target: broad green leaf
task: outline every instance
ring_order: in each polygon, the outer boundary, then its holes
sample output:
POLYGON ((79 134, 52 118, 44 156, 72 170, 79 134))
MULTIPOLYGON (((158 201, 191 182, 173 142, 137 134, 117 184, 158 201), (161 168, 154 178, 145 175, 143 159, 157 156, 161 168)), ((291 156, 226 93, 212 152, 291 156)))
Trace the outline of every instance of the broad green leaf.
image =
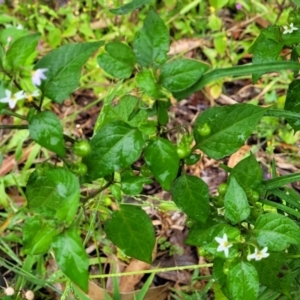
POLYGON ((294 221, 287 217, 279 214, 272 213, 268 213, 263 215, 259 216, 255 224, 254 233, 256 237, 259 244, 263 247, 268 247, 268 251, 280 251, 284 250, 291 244, 300 244, 300 238, 299 231, 300 233, 300 228, 294 221))
POLYGON ((0 34, 0 42, 4 47, 12 43, 21 37, 29 34, 30 33, 26 30, 20 30, 15 27, 11 27, 7 28, 1 29, 0 34), (9 41, 10 39, 10 43, 9 41))
POLYGON ((80 188, 78 178, 69 171, 65 169, 56 167, 49 165, 39 167, 39 168, 30 175, 26 188, 26 193, 29 209, 46 217, 55 217, 60 221, 64 221, 67 225, 72 222, 77 210, 79 204, 80 188))
POLYGON ((156 102, 157 114, 157 119, 159 124, 164 126, 165 125, 168 123, 169 119, 168 109, 171 105, 170 101, 158 101, 156 102))
POLYGON ((147 121, 148 116, 146 110, 140 110, 130 121, 129 118, 132 113, 139 104, 139 98, 131 95, 124 95, 119 101, 116 105, 109 103, 105 104, 100 113, 96 123, 94 131, 97 132, 101 126, 116 120, 121 120, 133 127, 138 127, 139 124, 147 121))
POLYGON ((135 52, 138 64, 144 67, 158 67, 164 63, 168 58, 167 54, 169 50, 170 39, 168 29, 163 21, 155 11, 151 10, 144 21, 142 29, 136 34, 133 44, 134 52, 135 52))
POLYGON ((262 185, 263 177, 262 170, 259 164, 252 153, 249 153, 251 154, 247 157, 243 159, 231 170, 230 175, 234 177, 245 191, 247 191, 247 189, 251 189, 258 192, 262 189, 263 183, 262 185))
POLYGON ((270 253, 270 256, 259 261, 253 261, 252 263, 258 272, 259 278, 261 284, 270 288, 276 291, 278 291, 284 294, 288 294, 291 288, 292 274, 290 267, 288 266, 286 257, 281 253, 270 253))
POLYGON ((237 151, 244 143, 255 128, 264 113, 264 109, 260 107, 249 104, 237 104, 235 105, 209 108, 199 115, 194 125, 193 133, 198 147, 207 155, 215 159, 220 159, 237 151), (199 134, 197 128, 203 125, 207 123, 211 130, 209 135, 204 137, 199 134))
POLYGON ((233 266, 229 268, 228 277, 227 283, 228 289, 231 295, 231 299, 238 300, 257 300, 259 289, 259 280, 257 272, 255 268, 248 262, 240 261, 233 266))
POLYGON ((300 7, 300 0, 293 0, 291 1, 295 3, 294 4, 298 7, 300 7))
POLYGON ((217 257, 217 258, 214 259, 213 272, 213 274, 212 274, 214 278, 220 285, 221 286, 225 286, 227 282, 227 277, 225 273, 224 272, 224 265, 226 261, 225 259, 217 257))
POLYGON ((88 269, 89 265, 89 261, 81 239, 77 232, 77 230, 73 228, 70 228, 65 231, 54 238, 51 245, 54 251, 56 261, 58 265, 66 276, 70 279, 84 291, 87 292, 88 288, 88 280, 89 274, 88 269))
POLYGON ((31 34, 33 35, 29 35, 21 37, 16 40, 11 45, 6 53, 5 60, 6 64, 10 69, 15 70, 15 69, 24 67, 25 64, 28 58, 35 50, 37 46, 40 35, 41 34, 31 34))
MULTIPOLYGON (((300 34, 299 30, 296 30, 291 33, 283 34, 281 34, 282 43, 287 46, 295 46, 295 44, 299 44, 300 42, 300 34)), ((297 23, 296 27, 299 28, 299 26, 297 23)))
POLYGON ((133 10, 137 9, 141 7, 151 1, 149 0, 134 0, 130 2, 125 4, 118 8, 114 9, 110 9, 110 12, 114 14, 121 15, 123 15, 133 11, 133 10))
POLYGON ((129 166, 137 160, 141 154, 144 143, 143 134, 137 129, 133 128, 124 122, 122 121, 113 121, 102 126, 93 137, 90 142, 91 152, 88 156, 84 157, 83 162, 88 166, 88 172, 86 178, 88 180, 94 180, 98 178, 103 177, 123 168, 129 166))
POLYGON ((22 232, 23 236, 24 253, 34 255, 47 253, 50 247, 52 240, 59 232, 56 222, 52 220, 46 220, 37 215, 25 219, 22 232))
POLYGON ((175 203, 186 215, 192 219, 205 223, 208 216, 210 212, 209 197, 209 192, 207 184, 201 179, 197 177, 193 176, 186 175, 182 175, 172 184, 171 191, 172 198, 175 203))
MULTIPOLYGON (((278 42, 268 38, 264 33, 264 29, 259 36, 257 38, 249 51, 251 53, 253 53, 253 57, 252 61, 253 65, 270 62, 275 62, 277 59, 284 45, 282 42, 278 42)), ((263 73, 257 73, 252 75, 253 82, 256 83, 263 73)), ((278 29, 277 27, 267 28, 268 32, 267 34, 271 35, 270 34, 271 30, 273 30, 275 35, 278 29)))
POLYGON ((239 223, 247 218, 250 214, 250 209, 248 201, 247 196, 244 190, 239 184, 235 177, 231 176, 227 191, 224 198, 225 216, 227 218, 231 221, 232 224, 236 224, 239 223))
POLYGON ((97 59, 99 64, 101 68, 103 68, 106 72, 114 77, 122 79, 130 77, 134 68, 135 62, 135 55, 132 49, 127 45, 123 43, 119 42, 113 42, 106 44, 105 48, 106 52, 99 55, 97 59))
MULTIPOLYGON (((284 108, 286 110, 298 113, 300 113, 300 108, 299 104, 300 100, 300 80, 296 79, 290 83, 286 96, 286 98, 284 108)), ((288 119, 287 121, 295 131, 296 131, 300 130, 300 120, 296 120, 288 119)))
POLYGON ((188 88, 197 82, 201 77, 209 68, 209 66, 196 60, 188 59, 184 59, 180 59, 174 60, 163 65, 160 71, 160 76, 159 80, 161 85, 167 89, 172 92, 179 92, 188 88))
POLYGON ((38 61, 34 68, 36 70, 45 68, 49 70, 45 74, 47 79, 43 80, 40 87, 43 93, 43 95, 56 102, 61 103, 68 98, 71 93, 77 88, 81 74, 81 69, 88 59, 103 44, 102 40, 98 42, 69 44, 60 47, 48 53, 38 61))
POLYGON ((126 174, 124 177, 122 174, 121 187, 122 190, 125 194, 130 195, 137 195, 141 193, 143 189, 144 184, 148 184, 152 183, 152 180, 148 178, 141 176, 137 176, 126 174))
POLYGON ((139 88, 140 89, 145 93, 151 97, 155 99, 159 99, 160 98, 164 96, 160 90, 160 86, 157 83, 152 70, 148 69, 144 69, 136 75, 136 81, 139 88))
POLYGON ((179 158, 176 151, 176 147, 169 141, 162 138, 158 138, 153 141, 150 144, 146 149, 144 155, 145 161, 149 167, 155 178, 161 185, 164 190, 169 190, 173 181, 176 177, 178 172, 179 164, 179 158))
POLYGON ((47 111, 43 111, 45 112, 40 112, 30 118, 28 129, 29 127, 30 136, 33 140, 42 146, 54 152, 60 156, 64 158, 66 153, 65 151, 63 133, 63 129, 59 119, 53 112, 47 111))
POLYGON ((144 210, 139 207, 130 205, 120 205, 120 210, 113 212, 111 219, 108 219, 104 224, 104 228, 108 239, 109 239, 127 255, 151 264, 152 260, 152 253, 155 243, 155 233, 150 219, 144 210))
MULTIPOLYGON (((213 225, 211 226, 208 227, 204 225, 196 224, 191 227, 187 238, 184 242, 190 245, 199 246, 203 247, 204 249, 212 254, 216 257, 225 258, 224 252, 218 252, 217 249, 219 245, 215 239, 217 237, 222 238, 225 233, 226 233, 229 242, 235 242, 240 240, 240 231, 235 227, 229 226, 231 225, 224 223, 215 225, 212 223, 209 223, 213 225)), ((229 249, 229 258, 235 257, 239 250, 238 242, 232 245, 229 249)), ((207 222, 212 222, 209 219, 207 222)))

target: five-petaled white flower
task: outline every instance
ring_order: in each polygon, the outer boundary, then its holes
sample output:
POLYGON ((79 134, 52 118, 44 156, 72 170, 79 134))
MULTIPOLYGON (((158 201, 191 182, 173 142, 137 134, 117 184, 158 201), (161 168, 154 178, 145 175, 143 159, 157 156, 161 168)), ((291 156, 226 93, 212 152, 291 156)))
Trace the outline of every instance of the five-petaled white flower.
POLYGON ((225 257, 228 257, 229 253, 229 248, 233 246, 233 244, 228 242, 227 234, 225 232, 222 238, 218 237, 215 237, 215 239, 219 244, 219 245, 217 249, 218 252, 224 251, 225 257))
POLYGON ((292 33, 294 31, 298 30, 298 28, 293 25, 295 24, 291 23, 290 25, 284 26, 283 27, 284 29, 283 34, 292 33))
POLYGON ((260 259, 265 258, 269 256, 269 253, 267 253, 268 249, 268 247, 266 247, 261 250, 257 250, 259 249, 255 248, 255 252, 253 254, 249 254, 247 257, 247 260, 250 260, 255 259, 257 261, 262 260, 260 259))
POLYGON ((41 85, 42 80, 47 78, 44 73, 49 70, 46 68, 43 68, 39 69, 32 71, 32 81, 35 86, 37 86, 41 85))
POLYGON ((8 103, 9 107, 12 109, 14 108, 17 102, 18 101, 23 99, 27 97, 26 96, 23 91, 20 91, 14 94, 12 94, 12 92, 8 90, 5 90, 6 97, 0 99, 0 103, 8 103))
POLYGON ((32 102, 34 97, 38 97, 40 95, 40 91, 38 90, 36 90, 31 93, 26 93, 26 97, 29 102, 32 102))

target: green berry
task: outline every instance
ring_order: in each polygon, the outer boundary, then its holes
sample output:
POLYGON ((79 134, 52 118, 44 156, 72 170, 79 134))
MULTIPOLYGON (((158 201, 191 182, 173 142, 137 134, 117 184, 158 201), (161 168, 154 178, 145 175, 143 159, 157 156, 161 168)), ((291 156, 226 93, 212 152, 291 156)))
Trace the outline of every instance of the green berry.
POLYGON ((211 131, 211 130, 210 126, 206 123, 205 123, 201 125, 200 124, 197 128, 197 133, 198 131, 199 135, 204 137, 210 135, 211 131))
POLYGON ((74 154, 81 157, 87 156, 91 151, 91 147, 88 141, 86 140, 80 140, 82 141, 77 141, 74 143, 73 150, 74 154))
POLYGON ((191 150, 189 146, 187 145, 185 145, 181 143, 177 146, 177 153, 179 158, 182 159, 190 155, 191 154, 191 150))
POLYGON ((228 185, 225 183, 223 183, 218 186, 218 190, 219 194, 224 196, 226 193, 228 189, 228 185))
POLYGON ((184 162, 186 163, 184 164, 191 165, 195 164, 200 160, 201 156, 202 155, 194 153, 185 158, 184 162))
POLYGON ((78 163, 75 163, 70 166, 70 170, 76 175, 81 177, 85 175, 87 172, 87 167, 84 163, 80 162, 76 162, 78 163))

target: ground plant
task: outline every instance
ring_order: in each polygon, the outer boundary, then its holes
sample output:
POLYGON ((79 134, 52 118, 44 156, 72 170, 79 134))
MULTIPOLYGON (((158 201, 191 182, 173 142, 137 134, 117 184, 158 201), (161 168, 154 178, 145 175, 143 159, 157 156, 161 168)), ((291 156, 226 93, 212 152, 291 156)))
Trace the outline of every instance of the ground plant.
MULTIPOLYGON (((18 207, 5 196, 0 199, 2 225, 0 231, 4 237, 0 248, 14 259, 20 268, 14 268, 9 260, 0 258, 0 264, 16 272, 15 282, 5 283, 1 292, 3 299, 33 298, 31 292, 53 284, 57 280, 66 281, 66 288, 63 297, 73 293, 79 299, 86 299, 83 292, 89 292, 90 262, 85 247, 89 237, 87 233, 99 223, 103 224, 102 232, 123 254, 151 264, 156 241, 155 232, 151 219, 143 209, 148 203, 133 204, 126 201, 129 197, 139 197, 145 185, 156 183, 164 190, 170 192, 176 208, 187 215, 189 230, 185 243, 198 247, 199 254, 207 259, 207 263, 197 267, 211 267, 212 275, 209 287, 216 299, 246 300, 265 299, 298 299, 300 295, 300 195, 288 185, 300 180, 300 173, 277 176, 275 160, 270 162, 270 178, 264 178, 262 167, 252 152, 233 167, 221 165, 228 174, 227 181, 218 186, 218 193, 210 194, 208 185, 201 177, 188 173, 184 167, 196 164, 205 155, 217 161, 229 156, 241 148, 264 118, 279 118, 296 133, 300 128, 300 81, 297 77, 300 69, 300 1, 291 1, 292 8, 286 11, 287 21, 285 25, 271 24, 261 31, 248 51, 253 57, 249 64, 211 68, 209 64, 201 60, 169 55, 170 35, 166 22, 150 0, 134 0, 106 12, 121 19, 142 9, 146 14, 130 43, 126 43, 127 36, 102 40, 94 36, 94 41, 84 41, 85 36, 91 34, 87 29, 83 30, 83 40, 65 43, 56 39, 62 32, 62 27, 53 33, 44 23, 44 31, 49 30, 53 49, 42 54, 37 51, 42 33, 33 33, 24 28, 6 26, 0 32, 0 114, 14 117, 14 125, 1 124, 1 129, 11 129, 18 139, 34 141, 34 152, 42 158, 33 165, 24 163, 23 178, 10 177, 27 201, 25 206, 18 207), (208 86, 222 82, 225 78, 251 75, 255 84, 265 73, 287 71, 289 81, 284 107, 273 105, 262 106, 257 103, 240 103, 232 105, 216 105, 203 111, 192 124, 170 127, 169 112, 173 104, 208 86), (90 139, 68 133, 52 107, 52 103, 61 104, 81 85, 86 86, 90 84, 81 71, 92 72, 100 67, 113 84, 107 93, 90 139), (45 274, 43 261, 46 256, 54 258, 61 272, 58 278, 51 277, 46 280, 39 274, 45 274), (19 219, 23 223, 19 233, 6 234, 5 222, 17 225, 19 219), (10 249, 10 243, 19 243, 21 251, 21 259, 10 249), (88 223, 85 215, 87 211, 96 212, 88 223), (22 290, 25 277, 31 289, 27 291, 22 290)), ((222 0, 209 2, 214 12, 228 4, 239 10, 244 5, 222 0)), ((218 27, 216 15, 212 12, 210 25, 218 27)), ((215 43, 219 48, 224 40, 221 33, 221 39, 216 35, 215 43)), ((0 23, 16 22, 7 16, 0 23)), ((135 299, 143 299, 146 288, 135 299)), ((15 155, 21 157, 22 143, 15 155)), ((96 242, 98 233, 95 229, 92 237, 96 242)), ((193 1, 190 5, 197 5, 202 1, 193 1)))

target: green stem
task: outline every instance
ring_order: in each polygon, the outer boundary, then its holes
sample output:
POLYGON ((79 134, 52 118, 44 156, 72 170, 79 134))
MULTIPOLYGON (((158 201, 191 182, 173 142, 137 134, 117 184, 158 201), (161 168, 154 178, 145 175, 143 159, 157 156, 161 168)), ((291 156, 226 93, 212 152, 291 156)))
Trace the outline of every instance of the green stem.
POLYGON ((82 197, 82 200, 80 201, 85 202, 89 200, 89 199, 93 198, 100 193, 109 187, 113 182, 110 181, 105 184, 105 185, 94 192, 90 194, 88 194, 90 195, 86 197, 82 197))
POLYGON ((299 120, 300 118, 300 114, 295 112, 285 110, 275 109, 267 109, 264 114, 264 116, 279 117, 283 117, 287 119, 294 119, 299 120))
POLYGON ((20 130, 24 129, 28 129, 28 125, 0 125, 0 129, 16 129, 20 130))
POLYGON ((213 263, 206 263, 208 264, 195 265, 185 266, 181 266, 166 268, 158 268, 149 270, 145 270, 130 272, 118 273, 110 274, 106 274, 92 275, 89 277, 90 279, 101 278, 117 277, 122 276, 126 276, 142 274, 148 274, 155 273, 172 271, 176 271, 190 269, 205 268, 214 266, 213 265, 213 263))
POLYGON ((267 205, 274 207, 287 213, 296 216, 298 218, 300 218, 300 212, 296 211, 293 209, 285 205, 275 202, 267 200, 262 200, 258 201, 260 202, 267 205))
POLYGON ((63 134, 63 136, 65 140, 70 142, 74 144, 76 140, 69 136, 65 134, 63 134))
POLYGON ((6 109, 2 109, 1 111, 0 109, 0 114, 4 114, 16 117, 23 120, 27 120, 27 118, 26 117, 12 111, 6 109))
POLYGON ((286 175, 278 177, 263 181, 263 183, 265 187, 266 190, 270 190, 281 187, 287 184, 298 181, 300 180, 300 174, 298 171, 298 173, 286 175))

